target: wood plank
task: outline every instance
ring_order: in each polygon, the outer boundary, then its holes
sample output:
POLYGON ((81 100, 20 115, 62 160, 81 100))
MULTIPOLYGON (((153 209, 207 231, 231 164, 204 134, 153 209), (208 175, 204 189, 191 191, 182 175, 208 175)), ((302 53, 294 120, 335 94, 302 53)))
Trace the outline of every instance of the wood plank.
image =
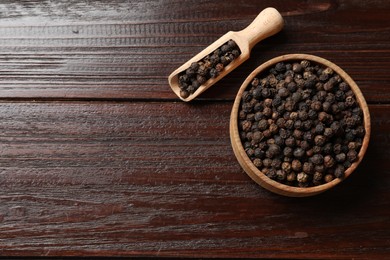
POLYGON ((1 102, 0 112, 0 255, 128 255, 137 256, 250 257, 341 258, 339 257, 385 259, 390 254, 390 180, 389 175, 390 105, 370 105, 373 133, 368 152, 362 164, 350 178, 333 190, 311 198, 288 198, 273 194, 258 186, 247 177, 236 161, 230 145, 228 129, 231 102, 221 102, 217 104, 153 102, 116 103, 104 102, 38 102, 34 103, 16 102, 1 102))
POLYGON ((225 1, 221 4, 213 1, 127 1, 123 0, 95 1, 60 0, 56 1, 9 0, 0 2, 1 15, 0 34, 0 98, 59 98, 176 99, 167 82, 167 76, 176 68, 229 30, 241 30, 266 6, 275 6, 284 15, 286 22, 283 32, 261 43, 254 48, 251 59, 203 95, 201 99, 213 99, 232 100, 244 79, 257 66, 270 58, 287 53, 306 53, 318 55, 336 63, 346 70, 360 86, 368 101, 372 103, 389 102, 390 98, 386 86, 390 79, 388 71, 390 65, 389 20, 390 3, 386 1, 374 2, 345 0, 336 1, 324 0, 313 3, 305 1, 247 1, 243 4, 236 1, 225 1), (196 12, 187 7, 196 5, 196 12))

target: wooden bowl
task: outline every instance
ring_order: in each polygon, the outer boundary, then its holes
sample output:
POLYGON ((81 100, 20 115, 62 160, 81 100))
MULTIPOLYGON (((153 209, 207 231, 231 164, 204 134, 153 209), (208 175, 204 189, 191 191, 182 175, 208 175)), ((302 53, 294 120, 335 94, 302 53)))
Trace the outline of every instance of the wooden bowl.
POLYGON ((315 195, 325 191, 335 186, 351 175, 363 158, 369 143, 371 128, 369 111, 365 100, 359 88, 350 76, 339 67, 333 63, 325 59, 316 56, 304 54, 289 54, 274 58, 262 64, 248 76, 241 86, 235 100, 232 110, 230 120, 230 137, 233 150, 240 164, 247 174, 256 182, 263 187, 277 194, 293 197, 302 197, 315 195), (300 187, 295 187, 280 183, 271 179, 264 174, 255 166, 247 155, 240 139, 238 125, 238 115, 241 99, 243 93, 254 78, 279 62, 307 60, 324 67, 330 67, 347 83, 348 83, 355 95, 358 103, 363 112, 363 117, 365 130, 365 134, 362 145, 358 155, 358 160, 356 161, 346 170, 343 179, 337 178, 328 183, 316 186, 304 188, 300 187))

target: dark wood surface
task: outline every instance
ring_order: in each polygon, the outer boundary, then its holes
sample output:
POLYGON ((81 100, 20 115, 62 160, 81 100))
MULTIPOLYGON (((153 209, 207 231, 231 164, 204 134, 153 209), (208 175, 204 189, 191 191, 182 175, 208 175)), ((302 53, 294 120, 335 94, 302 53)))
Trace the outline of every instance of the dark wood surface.
POLYGON ((388 259, 390 255, 390 80, 390 1, 383 1, 138 1, 116 0, 100 1, 60 0, 56 1, 3 0, 0 6, 0 256, 68 256, 83 255, 112 256, 217 257, 297 258, 349 258, 388 259), (238 88, 251 71, 270 58, 288 53, 305 53, 317 55, 330 60, 342 67, 359 85, 368 102, 372 120, 372 137, 365 159, 353 175, 335 188, 317 196, 306 198, 289 198, 270 193, 253 182, 241 169, 231 149, 228 130, 230 111, 238 88), (167 83, 167 77, 173 70, 228 31, 243 29, 263 8, 273 6, 283 14, 286 24, 282 32, 256 45, 249 60, 193 102, 184 104, 175 96, 167 83))

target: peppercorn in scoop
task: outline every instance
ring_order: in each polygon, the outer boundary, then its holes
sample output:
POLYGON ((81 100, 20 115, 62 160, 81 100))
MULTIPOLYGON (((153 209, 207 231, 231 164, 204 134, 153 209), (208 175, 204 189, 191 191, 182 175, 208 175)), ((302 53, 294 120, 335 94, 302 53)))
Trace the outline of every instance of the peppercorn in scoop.
POLYGON ((187 98, 197 90, 200 86, 206 82, 211 78, 216 78, 224 68, 240 55, 241 51, 237 45, 233 40, 230 40, 224 44, 209 55, 206 56, 201 60, 197 62, 193 62, 189 68, 179 74, 179 80, 180 96, 183 98, 187 98))
POLYGON ((247 155, 256 167, 263 173, 271 179, 290 186, 305 187, 315 186, 330 182, 336 178, 343 178, 345 171, 357 160, 365 133, 363 122, 363 113, 349 85, 337 74, 330 68, 324 68, 317 64, 312 64, 306 60, 285 63, 281 62, 269 69, 268 74, 259 75, 253 79, 243 94, 238 115, 238 125, 241 141, 247 155))

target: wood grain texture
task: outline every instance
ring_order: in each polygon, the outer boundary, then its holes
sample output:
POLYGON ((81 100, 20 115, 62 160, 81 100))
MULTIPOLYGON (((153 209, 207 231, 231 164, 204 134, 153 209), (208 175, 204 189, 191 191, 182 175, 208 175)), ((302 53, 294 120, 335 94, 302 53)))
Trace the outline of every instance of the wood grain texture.
POLYGON ((228 257, 361 258, 386 258, 390 252, 389 159, 390 107, 386 105, 371 105, 373 135, 368 153, 357 171, 347 180, 333 189, 315 197, 297 199, 275 195, 258 186, 241 170, 230 146, 228 126, 231 102, 222 102, 214 104, 196 104, 157 102, 112 103, 108 102, 1 102, 0 107, 1 114, 0 199, 0 255, 102 255, 228 257))
POLYGON ((345 0, 297 1, 237 1, 130 1, 124 0, 94 1, 62 0, 55 1, 5 0, 0 3, 0 98, 38 98, 157 99, 177 99, 167 83, 167 77, 175 69, 229 30, 240 30, 247 26, 264 7, 273 6, 281 12, 287 24, 282 32, 256 46, 252 51, 251 58, 222 81, 202 95, 200 99, 213 100, 232 100, 241 84, 249 73, 259 65, 270 58, 289 53, 309 53, 328 59, 342 67, 358 83, 369 103, 390 102, 390 96, 386 85, 390 80, 390 45, 388 38, 390 27, 388 16, 390 5, 389 1, 359 1, 345 0))

